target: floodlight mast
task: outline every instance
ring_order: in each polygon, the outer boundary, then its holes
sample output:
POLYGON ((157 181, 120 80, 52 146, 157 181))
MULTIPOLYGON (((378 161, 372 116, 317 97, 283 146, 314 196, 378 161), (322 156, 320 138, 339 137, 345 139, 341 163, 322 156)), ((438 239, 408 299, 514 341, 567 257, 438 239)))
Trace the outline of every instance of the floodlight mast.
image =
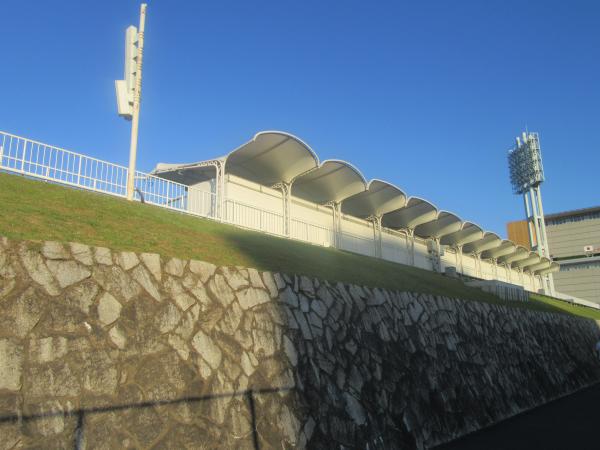
POLYGON ((140 105, 141 101, 142 73, 142 67, 144 40, 145 21, 147 4, 143 3, 140 8, 140 22, 138 31, 132 25, 126 30, 125 73, 125 79, 115 81, 118 110, 119 115, 132 122, 130 144, 130 152, 126 191, 126 196, 131 202, 134 198, 138 138, 140 105))
MULTIPOLYGON (((523 195, 530 243, 530 247, 540 255, 551 259, 547 237, 540 186, 544 180, 545 181, 538 133, 523 132, 521 137, 516 137, 516 146, 508 152, 510 178, 514 193, 523 195)), ((548 274, 546 277, 548 294, 554 295, 554 284, 552 274, 548 274)))

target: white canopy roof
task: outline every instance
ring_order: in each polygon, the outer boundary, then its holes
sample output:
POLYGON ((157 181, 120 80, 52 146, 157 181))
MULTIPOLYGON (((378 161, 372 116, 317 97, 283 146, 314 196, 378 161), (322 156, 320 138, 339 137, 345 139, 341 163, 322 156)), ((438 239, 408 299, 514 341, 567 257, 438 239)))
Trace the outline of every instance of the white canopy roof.
POLYGON ((384 214, 382 221, 383 226, 394 229, 413 229, 419 225, 430 221, 436 218, 438 211, 436 207, 428 201, 415 197, 410 197, 403 208, 384 214))
POLYGON ((534 252, 530 252, 528 257, 514 262, 512 264, 513 267, 524 269, 537 264, 540 262, 541 258, 538 254, 534 252))
POLYGON ((225 172, 268 186, 281 182, 289 183, 295 178, 304 173, 316 168, 319 164, 318 157, 308 145, 298 138, 288 133, 277 131, 265 131, 256 134, 253 139, 234 150, 226 158, 225 172))
POLYGON ((495 248, 501 245, 502 240, 497 234, 490 232, 485 232, 483 237, 476 241, 465 244, 463 248, 463 253, 482 253, 483 251, 495 248))
POLYGON ((366 190, 344 200, 342 204, 342 212, 358 217, 365 218, 371 216, 379 216, 384 214, 405 207, 407 201, 406 194, 399 188, 391 184, 381 180, 374 179, 369 182, 366 190))
POLYGON ((347 198, 364 191, 367 189, 367 182, 359 171, 354 166, 347 162, 339 160, 327 160, 322 163, 316 168, 304 174, 293 180, 292 189, 292 195, 318 204, 322 204, 330 201, 339 202, 347 198))
POLYGON ((435 238, 437 239, 455 232, 461 229, 462 221, 459 217, 452 213, 447 211, 440 211, 435 219, 429 222, 418 225, 415 229, 415 234, 421 237, 428 238, 435 238))
POLYGON ((519 245, 515 249, 513 253, 503 256, 498 258, 498 262, 504 264, 511 264, 518 261, 528 258, 530 255, 530 250, 524 247, 519 245))
POLYGON ((440 243, 443 245, 457 246, 461 246, 466 244, 480 240, 483 238, 484 234, 483 230, 477 225, 471 222, 463 222, 461 228, 453 233, 446 235, 441 239, 440 243))
POLYGON ((490 249, 483 251, 481 255, 482 259, 489 259, 498 258, 502 256, 507 255, 514 253, 517 247, 512 241, 508 240, 503 240, 500 245, 490 249))

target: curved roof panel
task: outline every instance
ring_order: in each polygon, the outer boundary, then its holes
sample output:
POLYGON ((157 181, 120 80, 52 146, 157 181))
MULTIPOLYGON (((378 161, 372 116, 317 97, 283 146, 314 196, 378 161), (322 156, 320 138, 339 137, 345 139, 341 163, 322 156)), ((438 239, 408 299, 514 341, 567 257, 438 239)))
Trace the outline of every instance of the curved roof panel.
POLYGON ((352 164, 339 160, 326 160, 315 169, 301 175, 293 181, 292 188, 292 194, 297 197, 316 203, 321 204, 331 201, 338 202, 366 190, 367 186, 366 181, 360 172, 352 164))
POLYGON ((511 264, 517 261, 524 260, 530 256, 530 250, 523 246, 517 245, 514 252, 508 255, 503 256, 498 258, 498 262, 504 264, 511 264))
POLYGON ((482 238, 476 241, 465 244, 463 248, 463 253, 481 253, 486 250, 492 249, 501 245, 502 241, 500 237, 496 234, 491 232, 485 232, 482 238))
POLYGON ((415 234, 421 237, 428 238, 440 238, 460 230, 462 226, 462 220, 453 213, 445 211, 440 211, 435 219, 417 226, 415 229, 415 234))
POLYGON ((490 249, 483 251, 481 255, 482 259, 488 259, 497 258, 514 253, 517 248, 516 244, 509 240, 503 240, 500 245, 490 249))
POLYGON ((374 179, 368 183, 367 190, 354 195, 344 200, 342 204, 342 212, 358 217, 365 218, 371 216, 379 216, 384 214, 401 208, 405 206, 407 201, 406 194, 401 190, 395 186, 385 181, 374 179))
POLYGON ((253 139, 239 147, 227 155, 225 168, 226 172, 257 183, 268 186, 281 182, 289 183, 296 177, 308 171, 317 168, 319 163, 318 157, 308 145, 298 138, 288 133, 277 131, 263 131, 255 135, 253 139))
POLYGON ((440 243, 443 245, 457 246, 461 246, 469 243, 477 241, 483 238, 484 234, 482 229, 477 225, 471 222, 464 222, 461 227, 461 229, 450 234, 446 235, 441 239, 440 243))
POLYGON ((538 275, 546 275, 550 273, 556 272, 560 270, 560 265, 556 262, 552 262, 550 266, 548 268, 539 270, 535 273, 538 275))
POLYGON ((530 252, 528 257, 514 262, 513 261, 512 266, 518 268, 525 269, 530 266, 536 265, 540 262, 541 258, 538 254, 534 252, 530 252))
POLYGON ((383 226, 393 229, 413 229, 420 224, 428 222, 436 218, 438 211, 434 205, 424 200, 417 197, 410 197, 403 208, 384 214, 382 221, 383 226))
POLYGON ((552 261, 546 257, 542 257, 539 263, 529 266, 528 266, 526 270, 532 273, 535 273, 539 271, 539 270, 543 270, 551 267, 552 261))
POLYGON ((168 180, 187 185, 193 185, 216 177, 215 166, 207 166, 204 161, 199 163, 174 164, 158 163, 157 165, 149 174, 168 180))

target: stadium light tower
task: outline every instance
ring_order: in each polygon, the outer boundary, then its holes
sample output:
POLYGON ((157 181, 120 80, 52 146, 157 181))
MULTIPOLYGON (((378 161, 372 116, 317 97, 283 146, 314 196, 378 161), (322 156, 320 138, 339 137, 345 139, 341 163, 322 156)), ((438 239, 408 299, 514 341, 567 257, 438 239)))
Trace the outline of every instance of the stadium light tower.
MULTIPOLYGON (((550 257, 542 202, 540 185, 545 181, 538 133, 523 132, 521 137, 516 137, 516 145, 508 153, 508 159, 511 182, 514 194, 523 195, 525 209, 531 249, 536 251, 541 256, 550 257)), ((551 294, 554 294, 554 285, 552 276, 550 273, 547 277, 548 288, 551 294)))
POLYGON ((134 197, 135 179, 139 121, 139 114, 141 98, 142 64, 144 40, 144 34, 146 10, 147 4, 142 4, 140 10, 140 21, 139 30, 134 26, 129 26, 126 31, 125 56, 125 71, 124 80, 116 80, 115 83, 117 102, 118 114, 126 119, 132 121, 130 145, 130 151, 129 166, 127 182, 127 199, 131 201, 134 197))

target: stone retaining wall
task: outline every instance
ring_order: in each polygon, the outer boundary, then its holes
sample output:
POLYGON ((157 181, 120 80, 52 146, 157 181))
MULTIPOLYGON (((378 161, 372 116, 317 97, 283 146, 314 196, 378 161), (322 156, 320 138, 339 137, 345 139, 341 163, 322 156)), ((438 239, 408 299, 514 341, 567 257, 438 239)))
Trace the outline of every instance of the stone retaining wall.
POLYGON ((240 268, 217 267, 204 262, 162 258, 154 254, 137 254, 75 244, 13 242, 1 238, 0 242, 0 448, 73 448, 75 441, 83 448, 250 448, 270 449, 291 448, 425 448, 456 437, 600 380, 600 366, 592 351, 599 334, 596 322, 568 316, 406 292, 396 292, 240 268))

